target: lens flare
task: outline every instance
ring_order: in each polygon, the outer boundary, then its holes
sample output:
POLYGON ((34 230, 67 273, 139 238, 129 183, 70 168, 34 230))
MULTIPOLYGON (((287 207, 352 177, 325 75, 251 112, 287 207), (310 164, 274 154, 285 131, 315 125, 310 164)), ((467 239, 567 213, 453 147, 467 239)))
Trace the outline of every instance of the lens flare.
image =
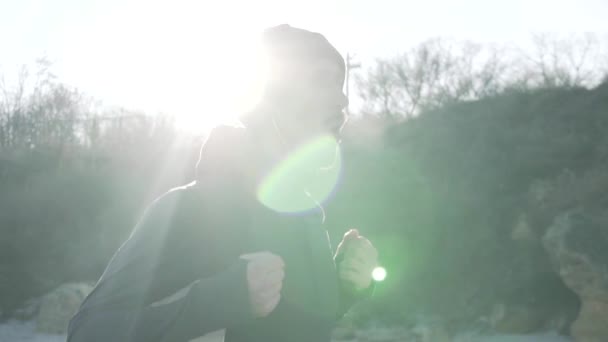
POLYGON ((290 213, 303 212, 316 207, 327 200, 331 195, 339 180, 342 166, 339 145, 335 138, 329 135, 316 138, 297 149, 275 167, 260 185, 257 194, 258 200, 267 207, 279 212, 290 213))
POLYGON ((374 280, 380 282, 380 281, 384 281, 387 275, 385 268, 381 267, 376 267, 372 272, 372 276, 374 280))

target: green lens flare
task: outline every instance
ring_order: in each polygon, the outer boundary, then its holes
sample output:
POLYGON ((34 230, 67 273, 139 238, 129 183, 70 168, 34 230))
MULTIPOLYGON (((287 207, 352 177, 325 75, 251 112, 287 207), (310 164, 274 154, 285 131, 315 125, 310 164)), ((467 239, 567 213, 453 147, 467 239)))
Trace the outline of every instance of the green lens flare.
POLYGON ((385 280, 387 274, 386 270, 382 267, 377 267, 373 270, 372 275, 372 276, 375 281, 380 281, 378 282, 385 280))
POLYGON ((332 135, 326 135, 315 139, 297 149, 274 168, 258 188, 257 196, 259 201, 269 208, 281 212, 299 212, 314 208, 330 196, 334 189, 340 175, 341 163, 341 157, 338 143, 332 135))

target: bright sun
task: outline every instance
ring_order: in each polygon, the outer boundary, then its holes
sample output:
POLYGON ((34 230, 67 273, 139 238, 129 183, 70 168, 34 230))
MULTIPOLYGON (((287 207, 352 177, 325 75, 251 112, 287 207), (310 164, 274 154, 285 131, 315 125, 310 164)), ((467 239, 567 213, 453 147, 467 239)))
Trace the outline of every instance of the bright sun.
POLYGON ((191 56, 179 56, 180 61, 173 62, 173 72, 166 74, 162 89, 164 93, 169 95, 161 101, 160 107, 169 110, 176 116, 178 126, 182 129, 193 131, 206 130, 220 123, 235 121, 239 115, 256 104, 261 93, 265 69, 260 48, 257 43, 259 37, 251 33, 244 33, 242 27, 233 27, 210 39, 203 40, 200 45, 189 47, 185 53, 191 56), (166 88, 166 84, 174 84, 175 87, 166 88))
POLYGON ((172 113, 176 116, 178 126, 182 129, 196 131, 208 129, 220 123, 235 121, 239 115, 256 104, 260 97, 263 83, 264 67, 261 59, 257 53, 244 53, 248 51, 253 52, 257 48, 252 44, 256 41, 248 40, 246 36, 226 37, 226 44, 232 48, 220 52, 215 50, 212 56, 208 56, 203 65, 189 66, 189 72, 185 72, 177 81, 181 89, 167 99, 176 112, 172 113))
POLYGON ((241 113, 254 105, 259 98, 265 69, 263 65, 258 42, 260 32, 266 27, 277 24, 269 20, 272 14, 255 4, 244 1, 215 2, 184 0, 164 1, 125 0, 121 1, 109 1, 91 25, 92 29, 74 33, 73 41, 78 42, 78 48, 65 53, 71 58, 65 63, 82 72, 71 75, 73 83, 80 84, 110 103, 151 113, 165 113, 175 117, 180 128, 196 132, 207 130, 220 123, 234 120, 241 113), (238 4, 240 11, 233 10, 238 4))

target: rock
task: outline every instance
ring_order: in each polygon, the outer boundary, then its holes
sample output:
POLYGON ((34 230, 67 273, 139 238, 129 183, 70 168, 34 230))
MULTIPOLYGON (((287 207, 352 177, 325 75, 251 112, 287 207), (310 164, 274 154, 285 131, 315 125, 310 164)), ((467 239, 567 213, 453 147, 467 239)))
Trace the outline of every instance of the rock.
POLYGON ((607 325, 608 319, 608 300, 594 300, 588 299, 583 301, 581 311, 578 318, 571 327, 572 336, 576 339, 577 342, 604 342, 608 340, 608 329, 607 325))
POLYGON ((412 330, 415 337, 415 341, 424 342, 447 342, 451 341, 450 337, 445 327, 441 323, 434 321, 436 322, 422 322, 416 325, 412 330))
POLYGON ((332 333, 332 339, 335 340, 353 340, 356 336, 356 328, 354 324, 352 324, 352 322, 347 321, 345 322, 340 322, 335 328, 332 333))
POLYGON ((354 328, 342 326, 338 326, 333 330, 332 335, 332 340, 341 341, 347 340, 351 340, 355 339, 356 335, 356 331, 354 328))
POLYGON ((578 314, 580 307, 580 302, 574 293, 564 286, 557 276, 552 275, 553 281, 545 277, 538 277, 542 280, 544 293, 532 292, 514 292, 519 298, 509 298, 505 301, 494 304, 490 312, 483 318, 492 332, 506 334, 525 334, 552 331, 567 334, 570 325, 578 314))
POLYGON ((516 222, 511 231, 511 239, 515 241, 536 241, 537 239, 535 232, 532 229, 529 223, 527 218, 525 214, 520 214, 518 217, 516 222))
POLYGON ((579 314, 570 329, 571 334, 577 342, 593 342, 608 341, 608 240, 606 236, 605 225, 582 213, 572 211, 558 216, 543 238, 543 243, 562 279, 567 286, 579 296, 582 306, 579 314))
POLYGON ((497 332, 501 333, 520 334, 524 334, 540 330, 543 327, 544 319, 543 313, 534 306, 514 305, 499 303, 500 304, 495 304, 489 317, 491 327, 497 332))
POLYGON ((416 339, 415 341, 426 342, 447 342, 451 341, 450 337, 446 331, 442 329, 427 329, 426 327, 419 330, 414 331, 414 335, 416 339))
POLYGON ((87 295, 92 291, 93 287, 89 284, 77 283, 68 283, 61 286, 42 297, 38 314, 36 321, 36 328, 38 332, 54 334, 65 334, 67 330, 67 326, 70 320, 77 311, 80 305, 87 295))
POLYGON ((40 305, 42 298, 32 298, 23 303, 18 309, 16 309, 12 316, 18 320, 24 321, 33 319, 37 315, 39 311, 40 305))
POLYGON ((357 331, 356 336, 357 341, 362 342, 391 342, 412 341, 412 336, 406 329, 398 327, 376 327, 364 330, 357 331))
POLYGON ((190 340, 189 342, 223 342, 224 340, 225 330, 223 329, 221 330, 215 331, 207 334, 203 336, 190 340))

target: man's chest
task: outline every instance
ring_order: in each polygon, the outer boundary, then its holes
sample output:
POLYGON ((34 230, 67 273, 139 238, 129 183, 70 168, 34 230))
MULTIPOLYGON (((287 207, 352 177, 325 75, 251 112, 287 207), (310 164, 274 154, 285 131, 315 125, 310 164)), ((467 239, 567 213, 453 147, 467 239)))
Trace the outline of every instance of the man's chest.
POLYGON ((268 251, 282 257, 285 263, 285 277, 283 282, 282 299, 286 304, 303 312, 319 315, 333 315, 338 306, 338 283, 333 258, 333 254, 327 232, 323 227, 322 214, 318 211, 311 211, 299 215, 279 213, 266 209, 259 209, 252 212, 249 235, 249 239, 245 244, 245 252, 268 251))

